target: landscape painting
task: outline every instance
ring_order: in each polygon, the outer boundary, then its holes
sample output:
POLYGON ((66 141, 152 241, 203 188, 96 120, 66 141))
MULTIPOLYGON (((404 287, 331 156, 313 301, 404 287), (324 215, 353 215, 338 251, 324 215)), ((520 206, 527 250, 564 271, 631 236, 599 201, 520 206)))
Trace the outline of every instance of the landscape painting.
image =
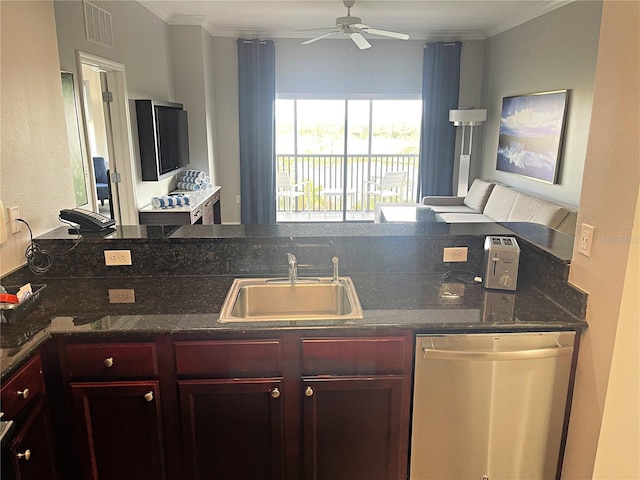
POLYGON ((497 170, 513 173, 550 183, 556 183, 562 143, 568 96, 568 90, 517 96, 503 98, 497 158, 497 170))

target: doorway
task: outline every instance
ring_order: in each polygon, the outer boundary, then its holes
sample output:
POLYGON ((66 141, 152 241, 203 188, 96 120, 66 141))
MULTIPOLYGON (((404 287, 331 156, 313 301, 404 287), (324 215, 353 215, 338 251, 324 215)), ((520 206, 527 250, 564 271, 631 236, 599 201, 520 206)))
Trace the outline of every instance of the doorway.
POLYGON ((88 163, 93 188, 92 197, 96 200, 95 209, 101 213, 115 219, 117 225, 138 225, 137 205, 133 179, 132 154, 128 101, 124 65, 82 52, 78 52, 78 66, 85 132, 88 163), (96 185, 96 176, 104 167, 108 172, 106 189, 101 190, 96 185))

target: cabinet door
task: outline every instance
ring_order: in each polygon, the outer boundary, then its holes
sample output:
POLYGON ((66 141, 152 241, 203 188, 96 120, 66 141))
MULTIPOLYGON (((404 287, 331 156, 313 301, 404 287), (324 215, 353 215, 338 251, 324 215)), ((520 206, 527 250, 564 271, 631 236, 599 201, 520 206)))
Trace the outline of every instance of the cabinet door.
POLYGON ((303 411, 304 459, 305 480, 388 480, 406 478, 406 467, 403 471, 399 461, 402 425, 402 400, 403 380, 402 376, 360 377, 353 376, 322 379, 304 379, 302 386, 304 392, 303 411))
POLYGON ((250 379, 186 380, 178 382, 179 388, 185 463, 185 478, 196 480, 214 479, 218 480, 271 479, 281 479, 283 474, 283 397, 282 382, 278 379, 250 379))
POLYGON ((31 411, 9 447, 9 453, 13 461, 15 480, 54 480, 58 479, 57 466, 53 450, 55 443, 52 432, 50 418, 44 400, 40 400, 31 411))
POLYGON ((135 382, 87 382, 70 384, 74 405, 74 426, 79 443, 79 447, 84 478, 95 480, 118 480, 165 479, 162 433, 157 381, 137 381, 135 382))

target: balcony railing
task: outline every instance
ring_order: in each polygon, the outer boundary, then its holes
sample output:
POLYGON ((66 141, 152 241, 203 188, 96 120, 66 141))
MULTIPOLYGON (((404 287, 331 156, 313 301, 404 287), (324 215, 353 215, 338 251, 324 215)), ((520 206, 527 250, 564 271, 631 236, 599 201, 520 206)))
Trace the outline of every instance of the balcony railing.
MULTIPOLYGON (((380 182, 387 171, 407 171, 407 180, 402 189, 399 203, 415 203, 418 183, 418 154, 390 154, 388 155, 346 155, 346 170, 344 166, 345 156, 337 155, 276 155, 277 171, 287 171, 293 183, 309 182, 306 186, 309 192, 310 212, 325 211, 341 211, 343 204, 338 197, 322 195, 324 190, 331 189, 343 189, 346 181, 346 189, 352 191, 350 208, 355 210, 372 211, 376 197, 366 195, 367 189, 365 181, 380 182)), ((295 202, 292 209, 296 211, 307 211, 307 196, 300 196, 295 202)), ((278 203, 278 212, 288 211, 287 199, 279 198, 278 203)))

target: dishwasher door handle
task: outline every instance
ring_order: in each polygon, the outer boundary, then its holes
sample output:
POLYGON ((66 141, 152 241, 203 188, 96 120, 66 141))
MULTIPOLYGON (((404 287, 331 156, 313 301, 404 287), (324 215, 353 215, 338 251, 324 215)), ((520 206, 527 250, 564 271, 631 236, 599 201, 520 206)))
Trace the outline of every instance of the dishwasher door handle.
POLYGON ((559 357, 573 354, 573 346, 563 346, 561 347, 556 347, 537 349, 498 352, 494 351, 490 352, 484 351, 470 351, 440 350, 422 346, 423 358, 428 359, 464 360, 493 361, 526 360, 533 359, 559 357))

